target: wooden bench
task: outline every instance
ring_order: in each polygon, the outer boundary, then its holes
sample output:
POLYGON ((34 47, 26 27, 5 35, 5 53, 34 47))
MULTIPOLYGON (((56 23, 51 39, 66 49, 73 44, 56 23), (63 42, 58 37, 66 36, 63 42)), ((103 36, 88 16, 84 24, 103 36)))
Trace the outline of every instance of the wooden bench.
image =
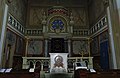
POLYGON ((0 73, 0 78, 40 78, 40 71, 38 70, 33 71, 35 72, 29 72, 29 70, 14 70, 8 73, 0 73))
POLYGON ((117 70, 110 70, 104 71, 94 72, 90 72, 78 70, 75 71, 74 78, 120 78, 120 70, 119 69, 117 70))
POLYGON ((34 73, 0 73, 0 78, 34 78, 34 73))

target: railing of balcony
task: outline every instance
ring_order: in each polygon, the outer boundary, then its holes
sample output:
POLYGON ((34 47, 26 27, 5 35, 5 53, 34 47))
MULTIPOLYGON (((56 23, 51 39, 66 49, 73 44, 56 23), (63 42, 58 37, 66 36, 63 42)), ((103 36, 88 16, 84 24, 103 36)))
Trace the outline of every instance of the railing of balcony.
POLYGON ((8 14, 8 23, 9 25, 7 26, 11 27, 17 31, 23 34, 25 33, 25 29, 21 23, 15 18, 10 14, 8 14))
POLYGON ((89 35, 91 35, 99 31, 101 31, 106 28, 107 28, 107 16, 106 15, 98 21, 89 31, 89 35))

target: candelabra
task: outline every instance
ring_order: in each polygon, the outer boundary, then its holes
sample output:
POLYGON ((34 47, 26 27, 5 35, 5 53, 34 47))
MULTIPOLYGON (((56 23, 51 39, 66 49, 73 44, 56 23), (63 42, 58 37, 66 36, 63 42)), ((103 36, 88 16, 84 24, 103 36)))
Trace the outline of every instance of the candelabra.
POLYGON ((88 38, 88 50, 89 58, 89 62, 88 62, 90 66, 91 64, 90 59, 91 55, 90 50, 90 44, 92 40, 92 38, 88 38))

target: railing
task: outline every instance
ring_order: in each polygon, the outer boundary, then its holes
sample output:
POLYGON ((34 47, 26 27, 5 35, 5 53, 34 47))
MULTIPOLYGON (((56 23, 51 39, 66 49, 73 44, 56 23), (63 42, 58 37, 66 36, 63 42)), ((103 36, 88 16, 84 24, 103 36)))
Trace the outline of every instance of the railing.
POLYGON ((43 34, 42 29, 27 29, 26 31, 26 35, 35 36, 39 36, 43 34))
MULTIPOLYGON (((36 68, 36 63, 37 65, 38 61, 41 67, 41 71, 44 70, 44 66, 48 66, 49 69, 50 65, 50 57, 23 57, 23 64, 22 68, 25 69, 31 68, 30 67, 30 63, 32 63, 33 64, 33 68, 36 68)), ((67 60, 68 64, 67 62, 68 66, 68 69, 69 69, 73 70, 74 68, 73 64, 76 62, 85 61, 87 61, 89 64, 88 68, 93 68, 93 59, 92 61, 93 57, 68 57, 68 62, 67 60), (69 68, 70 65, 72 67, 69 68)), ((53 59, 53 61, 54 61, 54 60, 53 59)))
POLYGON ((107 27, 107 17, 105 16, 99 20, 89 31, 89 35, 91 35, 97 32, 101 29, 105 27, 107 27))
POLYGON ((25 32, 25 27, 24 29, 23 25, 19 24, 21 23, 10 14, 8 16, 8 22, 9 26, 13 27, 15 29, 21 33, 24 34, 25 32))
POLYGON ((74 29, 73 31, 73 35, 76 36, 88 36, 89 35, 88 30, 80 29, 82 30, 78 29, 80 30, 74 29))
MULTIPOLYGON (((26 32, 25 29, 23 26, 24 25, 21 25, 19 21, 14 18, 11 14, 9 14, 8 19, 8 24, 10 24, 10 26, 11 26, 21 33, 24 34, 32 36, 39 36, 43 34, 43 29, 26 29, 26 32)), ((107 27, 107 17, 105 16, 99 20, 90 30, 86 29, 74 29, 73 32, 73 36, 88 36, 93 34, 97 32, 101 29, 107 27)))

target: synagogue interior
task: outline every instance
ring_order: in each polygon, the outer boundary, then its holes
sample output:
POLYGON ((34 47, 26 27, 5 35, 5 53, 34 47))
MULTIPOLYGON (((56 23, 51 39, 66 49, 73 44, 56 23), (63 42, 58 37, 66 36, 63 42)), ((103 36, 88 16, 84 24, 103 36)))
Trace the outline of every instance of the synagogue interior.
POLYGON ((116 78, 120 78, 120 34, 120 0, 0 0, 0 78, 62 78, 116 78))

